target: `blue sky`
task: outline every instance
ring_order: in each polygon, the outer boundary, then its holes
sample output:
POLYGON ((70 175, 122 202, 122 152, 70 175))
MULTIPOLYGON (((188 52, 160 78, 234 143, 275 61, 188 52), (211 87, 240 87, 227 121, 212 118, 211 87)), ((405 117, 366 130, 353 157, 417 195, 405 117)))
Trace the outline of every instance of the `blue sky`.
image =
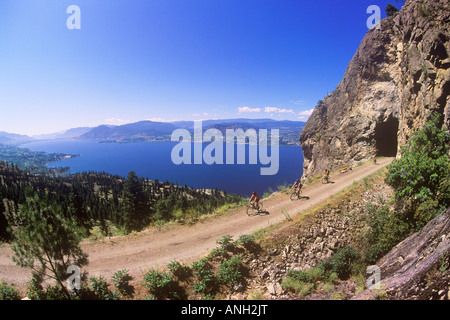
MULTIPOLYGON (((383 19, 384 9, 389 1, 373 0, 309 1, 289 0, 71 0, 0 0, 0 131, 27 134, 51 133, 75 127, 105 124, 120 124, 142 120, 191 120, 242 117, 305 120, 318 101, 336 88, 367 30, 366 22, 370 15, 366 11, 370 5, 379 5, 383 19), (81 11, 81 30, 69 30, 65 24, 70 15, 66 12, 69 5, 77 5, 81 11)), ((402 2, 392 1, 399 8, 402 2)))

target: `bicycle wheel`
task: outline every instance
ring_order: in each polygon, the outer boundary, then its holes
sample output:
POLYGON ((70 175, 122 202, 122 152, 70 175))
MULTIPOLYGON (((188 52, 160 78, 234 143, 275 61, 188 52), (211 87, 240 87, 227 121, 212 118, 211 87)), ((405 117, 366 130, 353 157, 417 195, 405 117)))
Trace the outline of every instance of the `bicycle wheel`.
POLYGON ((299 199, 299 194, 295 191, 293 192, 292 192, 290 196, 290 200, 293 201, 297 199, 299 199))
POLYGON ((256 211, 261 212, 263 209, 263 203, 261 202, 259 202, 258 206, 258 210, 256 211))
POLYGON ((323 185, 324 184, 327 184, 328 183, 328 179, 324 177, 322 180, 323 185))
POLYGON ((251 205, 247 207, 247 211, 246 211, 248 216, 252 216, 256 214, 257 210, 254 208, 255 207, 251 205))

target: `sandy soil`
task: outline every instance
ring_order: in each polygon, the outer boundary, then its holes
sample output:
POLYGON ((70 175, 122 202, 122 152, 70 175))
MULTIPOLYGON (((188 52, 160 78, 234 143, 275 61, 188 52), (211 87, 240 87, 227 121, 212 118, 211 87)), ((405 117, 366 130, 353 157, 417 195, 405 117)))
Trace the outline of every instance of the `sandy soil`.
MULTIPOLYGON (((242 234, 250 234, 255 231, 286 219, 282 209, 292 217, 324 201, 330 196, 351 185, 355 182, 373 173, 391 162, 394 158, 383 158, 378 160, 377 166, 370 163, 342 174, 338 173, 332 175, 330 184, 315 183, 304 187, 302 195, 308 198, 292 201, 287 194, 278 192, 263 200, 264 208, 269 214, 248 217, 244 207, 236 209, 232 212, 189 226, 176 226, 160 230, 156 228, 150 228, 140 233, 97 241, 83 241, 82 246, 83 251, 88 254, 89 264, 81 271, 86 271, 91 275, 102 275, 108 279, 118 270, 126 268, 135 279, 140 279, 151 268, 163 268, 174 259, 183 263, 190 263, 198 259, 217 246, 216 241, 224 235, 232 235, 235 240, 242 234)), ((4 279, 8 283, 13 283, 20 288, 31 278, 30 270, 18 267, 11 259, 13 253, 9 246, 5 244, 0 246, 0 279, 4 279)))

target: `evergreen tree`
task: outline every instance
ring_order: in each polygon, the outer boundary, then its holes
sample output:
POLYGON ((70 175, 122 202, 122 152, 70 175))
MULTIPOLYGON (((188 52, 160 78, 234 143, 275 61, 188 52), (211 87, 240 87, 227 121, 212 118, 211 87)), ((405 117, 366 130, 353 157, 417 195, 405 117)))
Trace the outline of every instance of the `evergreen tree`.
POLYGON ((78 189, 74 188, 69 197, 70 199, 69 212, 71 217, 72 217, 76 220, 78 225, 81 226, 89 233, 90 226, 89 219, 87 212, 84 205, 83 200, 80 193, 78 189))
POLYGON ((125 210, 124 214, 125 226, 128 231, 135 230, 140 228, 139 224, 145 221, 148 216, 148 211, 147 199, 144 192, 143 187, 138 177, 134 171, 130 171, 125 182, 124 189, 124 198, 125 210))
POLYGON ((75 265, 81 267, 87 264, 87 255, 83 253, 80 247, 81 236, 73 220, 63 218, 62 212, 61 208, 49 203, 47 199, 41 200, 36 194, 28 197, 27 202, 20 206, 9 223, 12 227, 13 231, 12 249, 15 255, 12 260, 18 265, 32 269, 32 273, 33 281, 40 284, 46 276, 56 281, 57 285, 66 295, 69 300, 71 297, 64 283, 67 276, 66 272, 70 265, 75 265))
POLYGON ((386 15, 389 17, 394 15, 399 11, 394 5, 390 4, 389 3, 385 9, 386 15))

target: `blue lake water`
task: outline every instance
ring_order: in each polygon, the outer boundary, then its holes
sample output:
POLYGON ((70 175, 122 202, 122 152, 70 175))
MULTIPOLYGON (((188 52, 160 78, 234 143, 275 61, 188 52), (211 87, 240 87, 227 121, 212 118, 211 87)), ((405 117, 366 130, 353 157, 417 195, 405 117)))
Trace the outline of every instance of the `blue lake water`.
MULTIPOLYGON (((183 164, 177 165, 172 162, 171 153, 177 142, 131 143, 99 143, 95 141, 65 140, 53 140, 29 143, 22 146, 31 150, 52 153, 80 154, 80 156, 49 164, 49 167, 67 166, 71 168, 69 173, 75 173, 87 171, 102 171, 126 177, 129 171, 135 171, 138 176, 152 180, 169 181, 195 188, 215 188, 248 197, 254 191, 261 195, 265 192, 275 190, 281 185, 292 184, 296 178, 300 178, 302 174, 303 154, 300 146, 279 146, 279 169, 276 175, 261 175, 260 167, 269 167, 271 164, 263 165, 258 158, 257 164, 249 164, 248 145, 246 150, 245 164, 183 164)), ((224 163, 226 158, 226 149, 224 144, 224 163)), ((194 148, 192 148, 192 160, 194 156, 194 148)), ((203 144, 203 148, 209 144, 203 144)), ((267 148, 270 156, 270 148, 267 148)))

